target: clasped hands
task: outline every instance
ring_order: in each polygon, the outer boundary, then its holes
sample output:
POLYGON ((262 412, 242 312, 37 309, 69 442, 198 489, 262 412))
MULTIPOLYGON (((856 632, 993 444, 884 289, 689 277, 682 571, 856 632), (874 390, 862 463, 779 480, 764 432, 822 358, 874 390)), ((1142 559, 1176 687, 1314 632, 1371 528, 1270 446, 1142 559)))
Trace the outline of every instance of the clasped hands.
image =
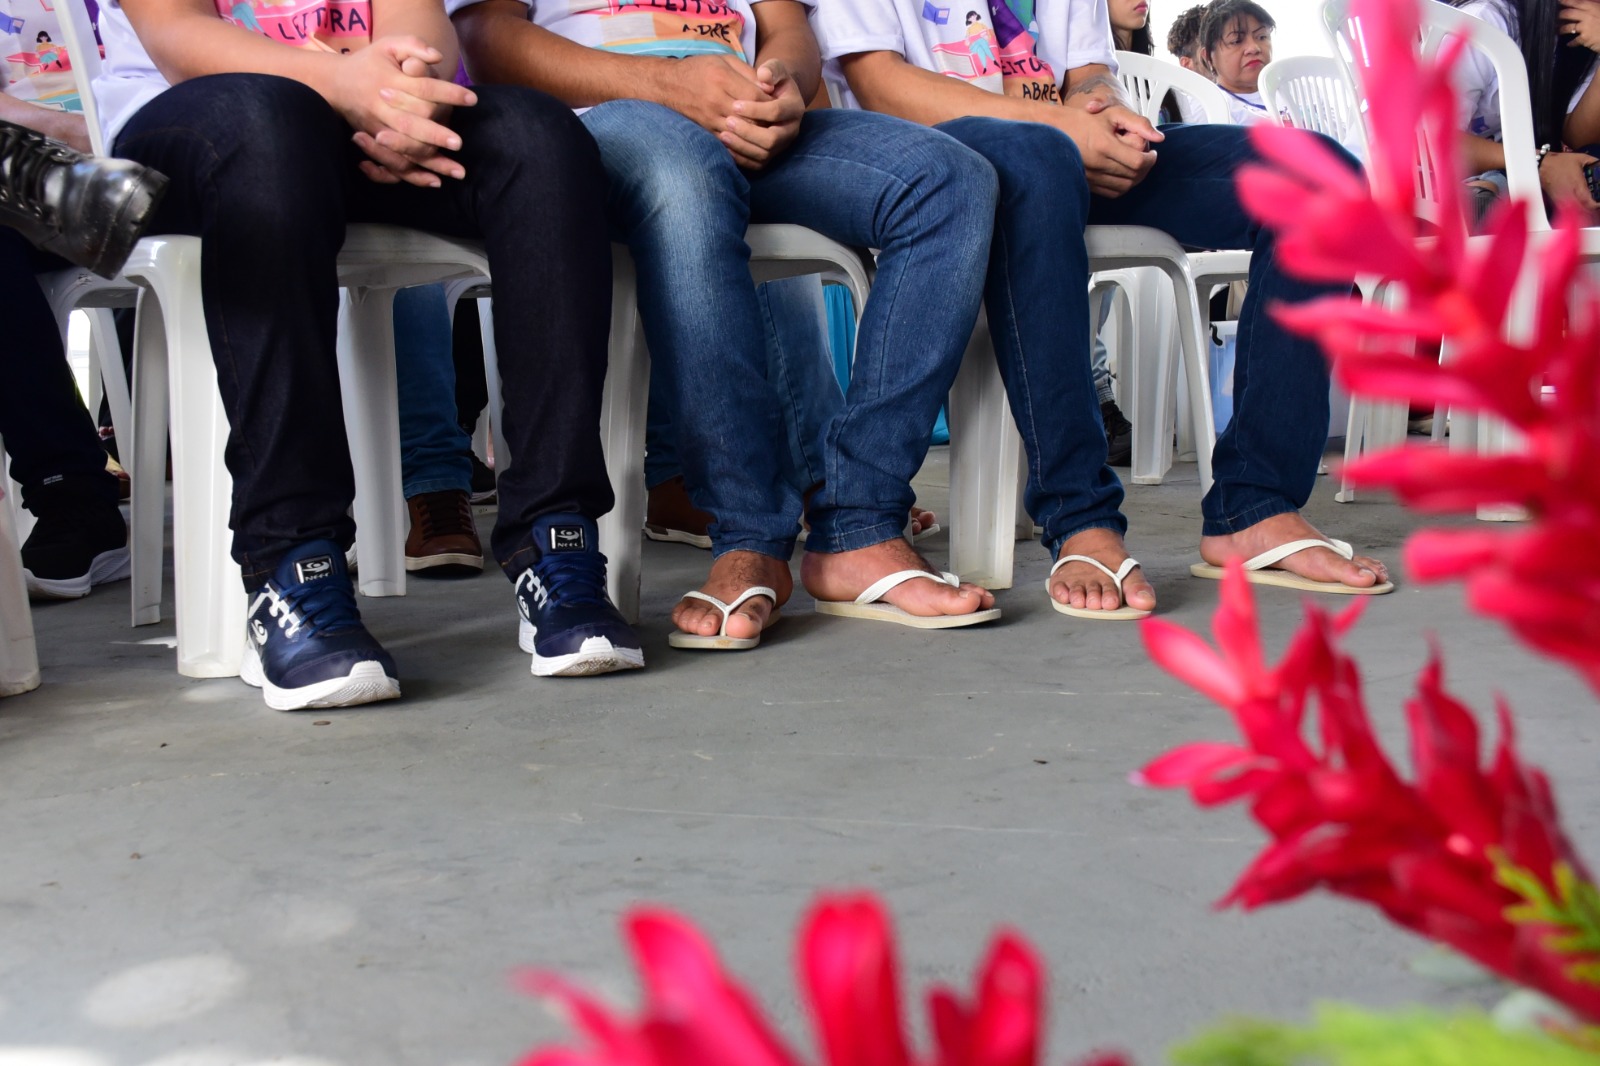
POLYGON ((339 58, 328 100, 355 130, 354 143, 368 156, 358 164, 365 177, 380 184, 410 183, 417 186, 439 188, 443 178, 464 178, 466 169, 448 154, 461 148, 461 139, 448 125, 452 109, 474 105, 478 99, 472 91, 440 76, 436 66, 444 60, 441 53, 416 36, 381 37, 366 48, 339 58))
POLYGON ((1064 120, 1073 115, 1088 116, 1090 122, 1078 117, 1063 122, 1062 127, 1079 147, 1091 193, 1114 199, 1126 193, 1143 180, 1157 161, 1157 155, 1150 146, 1165 139, 1163 134, 1114 95, 1101 92, 1086 92, 1069 95, 1061 109, 1064 120))
POLYGON ((771 59, 754 68, 733 55, 703 55, 676 60, 669 76, 673 82, 666 103, 717 137, 742 169, 758 171, 780 155, 796 138, 806 105, 798 85, 782 60, 771 59))

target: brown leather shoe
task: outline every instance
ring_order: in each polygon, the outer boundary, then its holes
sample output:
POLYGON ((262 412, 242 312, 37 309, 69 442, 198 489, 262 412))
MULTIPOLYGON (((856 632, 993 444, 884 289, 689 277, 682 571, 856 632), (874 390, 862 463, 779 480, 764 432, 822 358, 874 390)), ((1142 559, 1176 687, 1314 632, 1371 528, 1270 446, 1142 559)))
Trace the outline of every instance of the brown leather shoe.
POLYGON ((648 490, 645 534, 649 539, 662 542, 681 543, 708 550, 713 546, 708 533, 709 524, 714 520, 712 515, 695 507, 691 500, 683 476, 677 476, 648 490))
POLYGON ((481 572, 483 568, 483 552, 476 528, 468 493, 457 490, 442 490, 418 495, 407 500, 411 528, 405 544, 405 567, 408 572, 423 572, 431 576, 462 576, 481 572))

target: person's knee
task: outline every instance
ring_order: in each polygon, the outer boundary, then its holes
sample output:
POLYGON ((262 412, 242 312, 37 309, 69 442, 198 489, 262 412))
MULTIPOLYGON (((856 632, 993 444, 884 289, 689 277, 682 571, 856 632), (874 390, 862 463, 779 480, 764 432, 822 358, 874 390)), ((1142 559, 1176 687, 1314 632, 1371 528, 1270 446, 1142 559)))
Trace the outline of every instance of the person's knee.
POLYGON ((477 86, 478 101, 473 107, 456 112, 463 141, 463 160, 469 170, 503 172, 512 186, 526 170, 538 171, 542 187, 553 184, 559 189, 594 193, 605 188, 605 176, 599 150, 582 121, 566 106, 544 92, 518 86, 477 86))
POLYGON ((1007 200, 1036 191, 1048 191, 1057 195, 1077 190, 1086 201, 1088 188, 1081 151, 1069 136, 1054 127, 1039 123, 970 117, 940 126, 989 162, 998 178, 1000 198, 1007 200))
POLYGON ((612 101, 589 111, 583 122, 598 144, 615 197, 623 203, 625 212, 636 220, 676 226, 730 211, 742 221, 748 217, 748 186, 728 150, 716 137, 672 110, 642 101, 612 101))
POLYGON ((252 219, 294 230, 297 216, 315 202, 337 201, 338 168, 345 155, 351 128, 315 90, 293 79, 261 74, 223 74, 181 82, 134 117, 117 141, 116 151, 144 161, 146 144, 154 148, 176 191, 186 190, 213 204, 218 214, 235 220, 252 219))

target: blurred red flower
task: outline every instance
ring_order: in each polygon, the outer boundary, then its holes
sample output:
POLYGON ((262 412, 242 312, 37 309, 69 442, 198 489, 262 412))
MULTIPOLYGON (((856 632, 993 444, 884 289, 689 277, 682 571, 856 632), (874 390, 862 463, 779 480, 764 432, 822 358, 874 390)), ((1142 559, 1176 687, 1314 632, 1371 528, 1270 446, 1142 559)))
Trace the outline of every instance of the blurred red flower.
MULTIPOLYGON (((935 1048, 931 1057, 919 1057, 911 1050, 900 1011, 896 952, 888 914, 877 897, 859 894, 821 897, 803 920, 799 936, 798 971, 826 1066, 1038 1066, 1043 1045, 1045 968, 1022 937, 1006 931, 997 936, 977 973, 973 996, 966 1000, 949 988, 934 988, 927 999, 935 1048)), ((800 1066, 805 1061, 788 1048, 763 1017, 753 997, 723 970, 709 941, 684 917, 657 908, 638 908, 625 917, 624 927, 645 988, 645 1005, 638 1019, 623 1017, 558 975, 532 971, 521 976, 525 989, 562 1005, 587 1040, 587 1047, 538 1049, 520 1066, 800 1066)), ((1120 1056, 1102 1054, 1082 1066, 1132 1066, 1120 1056)))
POLYGON ((1452 38, 1432 61, 1418 56, 1419 9, 1413 1, 1353 0, 1370 63, 1363 73, 1371 110, 1372 154, 1366 183, 1350 174, 1319 140, 1301 131, 1261 125, 1251 132, 1265 163, 1242 171, 1239 188, 1247 208, 1278 233, 1281 259, 1289 270, 1322 281, 1372 275, 1398 284, 1404 300, 1394 307, 1335 297, 1275 311, 1290 328, 1318 339, 1334 362, 1335 376, 1354 395, 1482 413, 1502 420, 1516 430, 1517 444, 1506 454, 1484 455, 1471 448, 1405 447, 1367 457, 1344 471, 1353 484, 1391 489, 1407 504, 1425 512, 1473 514, 1480 506, 1513 505, 1526 509, 1534 525, 1509 531, 1427 531, 1413 538, 1406 551, 1407 572, 1417 581, 1463 580, 1474 611, 1499 619, 1529 646, 1567 662, 1600 691, 1600 522, 1600 292, 1581 273, 1577 216, 1563 213, 1556 230, 1533 241, 1522 204, 1504 204, 1481 236, 1469 237, 1461 209, 1457 163, 1442 146, 1455 146, 1456 109, 1448 75, 1467 41, 1452 38), (1424 220, 1416 208, 1418 130, 1434 131, 1437 210, 1424 220), (1448 345, 1443 362, 1415 357, 1416 345, 1444 337, 1448 345), (1517 288, 1526 264, 1532 284, 1519 305, 1517 288))
POLYGON ((1250 589, 1236 561, 1225 579, 1213 626, 1218 652, 1192 633, 1155 617, 1141 623, 1145 644, 1156 663, 1230 710, 1243 736, 1242 744, 1192 743, 1153 760, 1134 779, 1150 787, 1186 787, 1201 807, 1244 799, 1272 840, 1220 903, 1249 909, 1295 898, 1319 888, 1375 905, 1403 927, 1451 946, 1510 979, 1542 991, 1591 1021, 1600 1021, 1600 987, 1586 968, 1600 959, 1593 946, 1553 942, 1563 923, 1516 912, 1529 898, 1506 881, 1521 876, 1559 900, 1570 877, 1594 887, 1562 831, 1546 775, 1522 763, 1516 751, 1508 709, 1500 707, 1501 737, 1486 765, 1480 762, 1479 730, 1471 713, 1444 690, 1437 653, 1421 676, 1407 712, 1416 778, 1407 782, 1379 745, 1363 702, 1357 664, 1338 648, 1338 639, 1357 619, 1361 604, 1335 617, 1312 606, 1276 667, 1265 664, 1250 589))

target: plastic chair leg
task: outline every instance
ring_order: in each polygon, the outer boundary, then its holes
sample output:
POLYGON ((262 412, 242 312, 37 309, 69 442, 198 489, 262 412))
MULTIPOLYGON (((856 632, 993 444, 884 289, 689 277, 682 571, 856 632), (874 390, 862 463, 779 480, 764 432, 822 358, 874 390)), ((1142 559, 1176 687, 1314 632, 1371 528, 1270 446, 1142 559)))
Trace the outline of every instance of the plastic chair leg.
POLYGON ((1018 486, 1025 470, 1020 443, 1001 380, 985 315, 981 313, 950 394, 948 411, 951 434, 950 471, 950 568, 964 579, 990 589, 1010 588, 1013 580, 1018 486))
POLYGON ((1141 280, 1133 294, 1138 309, 1132 317, 1137 321, 1142 319, 1150 326, 1138 332, 1138 343, 1124 372, 1130 404, 1129 415, 1134 427, 1130 480, 1137 485, 1160 485, 1174 462, 1174 386, 1176 371, 1174 355, 1177 344, 1172 295, 1165 284, 1153 286, 1141 280))
POLYGON ((407 532, 407 513, 402 489, 396 367, 393 352, 393 289, 349 289, 342 293, 337 347, 342 399, 355 485, 354 514, 357 532, 358 588, 367 597, 405 595, 404 543, 407 532))
POLYGON ((1166 261, 1161 268, 1170 280, 1175 295, 1176 315, 1181 356, 1187 388, 1191 424, 1194 428, 1196 453, 1202 496, 1209 491, 1213 481, 1211 461, 1217 435, 1211 404, 1208 364, 1208 340, 1204 332, 1205 318, 1202 314, 1194 285, 1189 283, 1183 264, 1166 261))
MULTIPOLYGON (((480 422, 479 431, 492 438, 496 445, 494 466, 497 476, 510 466, 512 459, 509 450, 498 446, 504 439, 502 426, 503 404, 497 358, 497 348, 494 337, 493 300, 488 299, 478 300, 478 311, 484 356, 486 387, 488 399, 488 428, 484 429, 480 422)), ((481 454, 486 458, 488 453, 486 448, 481 454)), ((477 437, 475 433, 474 443, 477 447, 477 437)))
MULTIPOLYGON (((20 547, 9 501, 0 501, 0 697, 17 695, 37 688, 40 683, 40 672, 36 644, 20 557, 20 547)), ((0 447, 0 480, 6 468, 4 450, 0 447)))
MULTIPOLYGON (((128 394, 134 413, 126 433, 119 423, 120 450, 130 475, 132 490, 129 528, 131 563, 131 624, 135 626, 159 623, 162 619, 161 603, 164 562, 165 472, 168 443, 169 397, 166 331, 162 319, 162 304, 157 296, 147 296, 138 314, 135 341, 134 379, 128 394)), ((208 342, 203 353, 209 359, 208 342)))
MULTIPOLYGON (((220 399, 201 300, 198 239, 171 240, 162 267, 151 271, 145 281, 153 287, 140 318, 139 358, 136 364, 135 395, 166 382, 169 394, 172 445, 176 621, 179 673, 192 677, 235 677, 240 669, 246 601, 238 566, 231 557, 231 534, 227 523, 233 486, 223 458, 230 429, 220 399)), ((135 482, 136 523, 144 521, 152 506, 158 506, 159 478, 144 477, 135 482)))
POLYGON ((645 515, 644 454, 650 363, 638 316, 635 268, 629 251, 623 246, 613 246, 613 304, 608 369, 602 404, 601 430, 609 477, 616 498, 615 507, 597 522, 601 550, 608 559, 608 591, 615 606, 631 624, 639 620, 642 571, 642 528, 645 515))

